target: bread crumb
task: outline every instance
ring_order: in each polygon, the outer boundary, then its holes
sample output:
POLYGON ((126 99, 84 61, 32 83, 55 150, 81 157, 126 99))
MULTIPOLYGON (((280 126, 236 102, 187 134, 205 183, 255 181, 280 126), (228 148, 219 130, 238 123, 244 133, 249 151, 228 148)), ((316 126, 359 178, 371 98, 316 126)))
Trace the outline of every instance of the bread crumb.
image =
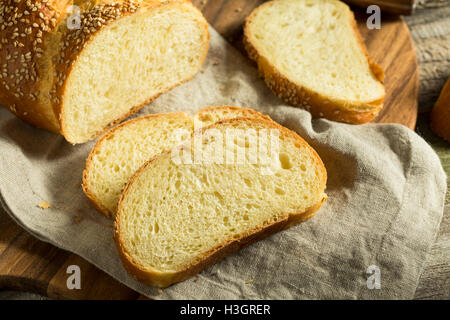
POLYGON ((225 90, 225 86, 223 84, 221 87, 220 85, 220 90, 225 90))
POLYGON ((80 223, 82 219, 81 216, 77 215, 79 216, 76 216, 74 222, 75 224, 79 224, 80 223))
POLYGON ((163 293, 163 290, 160 288, 158 288, 158 293, 161 294, 163 293))
POLYGON ((38 207, 42 209, 46 209, 51 207, 51 204, 45 201, 41 201, 38 205, 38 207))
POLYGON ((248 280, 247 279, 246 284, 250 284, 253 283, 253 280, 248 280))
POLYGON ((204 72, 205 74, 205 70, 203 69, 199 71, 203 74, 204 72))
POLYGON ((236 8, 235 11, 236 12, 241 12, 242 10, 242 8, 238 7, 240 8, 236 8))
POLYGON ((212 64, 216 65, 219 65, 219 61, 216 61, 212 64))
POLYGON ((197 283, 199 280, 199 278, 195 278, 193 281, 197 283))

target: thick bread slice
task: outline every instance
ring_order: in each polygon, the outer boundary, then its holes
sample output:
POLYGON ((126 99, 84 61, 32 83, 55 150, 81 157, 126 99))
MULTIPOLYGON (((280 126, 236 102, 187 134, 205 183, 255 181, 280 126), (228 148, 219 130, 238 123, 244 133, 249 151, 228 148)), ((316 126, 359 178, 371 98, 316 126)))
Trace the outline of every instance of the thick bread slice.
POLYGON ((72 144, 82 143, 95 138, 109 127, 118 123, 169 89, 193 77, 200 68, 206 56, 209 43, 208 25, 200 11, 187 0, 79 0, 75 1, 47 0, 8 0, 0 2, 0 37, 6 41, 0 47, 0 63, 4 66, 0 81, 0 103, 6 105, 15 115, 36 126, 60 133, 72 144), (71 4, 77 5, 77 10, 71 11, 71 4))
POLYGON ((188 278, 248 244, 312 217, 326 199, 325 191, 327 175, 325 168, 319 156, 306 142, 295 133, 268 120, 235 118, 224 120, 196 132, 190 143, 156 157, 145 164, 132 178, 122 193, 115 222, 115 241, 124 266, 136 279, 150 285, 164 287, 188 278), (279 139, 271 140, 279 143, 278 152, 274 153, 272 147, 262 148, 269 132, 277 132, 279 139), (226 157, 217 157, 218 146, 225 146, 222 155, 232 155, 236 160, 244 149, 246 161, 225 161, 226 157), (252 131, 258 136, 258 162, 251 161, 253 144, 252 131), (194 150, 202 152, 202 162, 178 161, 195 158, 194 150), (265 164, 262 160, 266 155, 270 160, 271 174, 264 170, 265 164), (248 136, 244 139, 238 134, 233 140, 228 137, 237 130, 248 136), (196 139, 201 142, 195 144, 196 139))
POLYGON ((166 150, 174 147, 190 137, 195 127, 204 125, 203 119, 206 125, 221 119, 242 117, 244 115, 249 118, 269 118, 251 109, 228 106, 210 107, 198 111, 195 117, 196 121, 182 112, 150 115, 132 119, 108 131, 96 144, 92 150, 86 162, 86 167, 83 173, 83 191, 100 213, 108 217, 114 217, 117 209, 118 199, 123 188, 133 174, 148 160, 166 150))
POLYGON ((244 43, 250 58, 257 62, 260 73, 272 91, 290 104, 309 110, 314 117, 324 117, 331 120, 358 124, 368 122, 375 118, 382 108, 385 92, 383 84, 383 70, 368 57, 367 51, 356 26, 354 15, 347 5, 337 0, 278 0, 265 3, 253 11, 245 22, 244 43))

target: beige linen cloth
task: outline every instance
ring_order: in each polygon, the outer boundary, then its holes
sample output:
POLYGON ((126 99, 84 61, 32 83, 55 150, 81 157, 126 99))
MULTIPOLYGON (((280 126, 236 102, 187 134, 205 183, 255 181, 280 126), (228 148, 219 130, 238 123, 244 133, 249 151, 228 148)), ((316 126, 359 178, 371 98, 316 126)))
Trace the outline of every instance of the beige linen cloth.
POLYGON ((72 146, 60 136, 34 128, 11 115, 4 107, 0 111, 0 185, 1 201, 7 212, 24 228, 37 237, 81 256, 123 283, 143 294, 156 299, 349 299, 412 298, 428 252, 436 236, 442 215, 446 185, 446 178, 438 157, 425 141, 412 131, 401 125, 348 125, 320 119, 312 120, 309 112, 288 106, 273 95, 258 76, 255 67, 211 28, 211 46, 207 60, 200 73, 192 80, 163 95, 138 114, 142 114, 183 110, 194 110, 211 105, 233 105, 250 107, 268 114, 275 120, 298 133, 312 145, 324 161, 328 172, 327 194, 328 200, 315 217, 306 222, 253 244, 200 273, 198 282, 190 279, 165 289, 161 293, 155 288, 138 283, 123 269, 112 240, 113 235, 112 222, 95 211, 82 192, 80 185, 86 158, 95 142, 72 146), (380 289, 368 289, 368 268, 374 264, 380 271, 380 289), (44 211, 36 206, 43 200, 53 205, 44 211))

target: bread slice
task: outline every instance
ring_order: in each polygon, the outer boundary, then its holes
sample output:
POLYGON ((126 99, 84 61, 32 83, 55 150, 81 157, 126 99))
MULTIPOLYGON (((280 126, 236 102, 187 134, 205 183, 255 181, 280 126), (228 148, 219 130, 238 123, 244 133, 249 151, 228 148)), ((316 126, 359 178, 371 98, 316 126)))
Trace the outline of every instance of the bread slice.
POLYGON ((431 113, 431 127, 434 132, 441 137, 449 142, 450 142, 450 77, 445 84, 435 105, 431 113))
POLYGON ((325 168, 319 156, 306 142, 295 133, 268 120, 237 118, 224 120, 196 132, 190 143, 156 157, 148 162, 133 176, 121 195, 115 222, 115 239, 119 253, 126 270, 138 280, 153 286, 165 287, 188 278, 246 245, 312 217, 326 199, 325 190, 327 177, 325 168), (187 161, 196 157, 196 152, 202 152, 202 162, 187 161), (278 139, 270 140, 270 147, 263 147, 271 133, 278 139), (268 163, 272 169, 271 173, 263 170, 268 163), (246 161, 237 161, 243 151, 246 161), (258 155, 256 162, 250 157, 258 155), (258 140, 252 140, 252 133, 258 140))
POLYGON ((271 119, 251 109, 228 106, 219 106, 202 109, 195 114, 195 119, 181 112, 150 115, 132 119, 108 131, 96 144, 92 150, 86 162, 86 167, 83 173, 83 181, 82 185, 84 192, 99 212, 108 217, 115 217, 119 196, 123 188, 130 178, 146 161, 167 149, 171 149, 185 140, 190 138, 196 126, 208 125, 221 119, 241 117, 271 119))
POLYGON ((383 106, 385 92, 383 84, 383 70, 368 57, 367 51, 356 26, 354 15, 347 5, 337 0, 277 0, 264 3, 253 11, 246 21, 244 31, 244 43, 250 58, 257 62, 260 73, 272 91, 290 104, 309 110, 314 117, 324 117, 331 120, 358 124, 368 122, 375 118, 383 106))
POLYGON ((200 11, 187 0, 90 0, 64 1, 57 0, 39 1, 19 0, 0 4, 0 35, 2 39, 11 39, 0 46, 0 64, 4 66, 3 75, 0 75, 0 103, 5 104, 15 115, 36 126, 60 133, 73 144, 86 142, 97 137, 109 127, 118 123, 166 91, 193 77, 200 68, 206 56, 209 43, 208 25, 200 11), (77 5, 77 10, 71 10, 73 4, 77 5))
POLYGON ((122 190, 135 171, 149 159, 167 149, 174 147, 190 137, 194 127, 193 119, 182 112, 150 115, 129 120, 110 130, 96 143, 87 160, 85 169, 83 173, 83 190, 98 211, 108 217, 114 217, 119 197, 122 190))

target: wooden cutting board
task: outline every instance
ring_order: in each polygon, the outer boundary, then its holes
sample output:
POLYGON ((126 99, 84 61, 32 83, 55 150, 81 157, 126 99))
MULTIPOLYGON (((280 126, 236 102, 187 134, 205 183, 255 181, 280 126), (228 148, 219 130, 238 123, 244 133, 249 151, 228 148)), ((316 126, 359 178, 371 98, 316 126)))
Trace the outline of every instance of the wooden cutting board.
MULTIPOLYGON (((75 255, 38 240, 19 227, 4 211, 0 208, 0 289, 14 289, 39 293, 53 298, 72 299, 138 299, 143 297, 118 282, 81 258, 75 255), (66 268, 71 265, 78 265, 81 270, 81 290, 68 290, 66 284, 68 276, 66 268)), ((384 108, 375 122, 404 124, 413 130, 417 119, 418 68, 413 44, 407 27, 401 18, 382 16, 381 30, 368 30, 365 22, 368 16, 363 12, 356 11, 358 26, 372 58, 386 70, 385 84, 387 93, 384 108)), ((242 44, 242 27, 244 20, 252 10, 264 1, 260 0, 196 0, 192 2, 200 8, 211 25, 245 55, 242 44)))

